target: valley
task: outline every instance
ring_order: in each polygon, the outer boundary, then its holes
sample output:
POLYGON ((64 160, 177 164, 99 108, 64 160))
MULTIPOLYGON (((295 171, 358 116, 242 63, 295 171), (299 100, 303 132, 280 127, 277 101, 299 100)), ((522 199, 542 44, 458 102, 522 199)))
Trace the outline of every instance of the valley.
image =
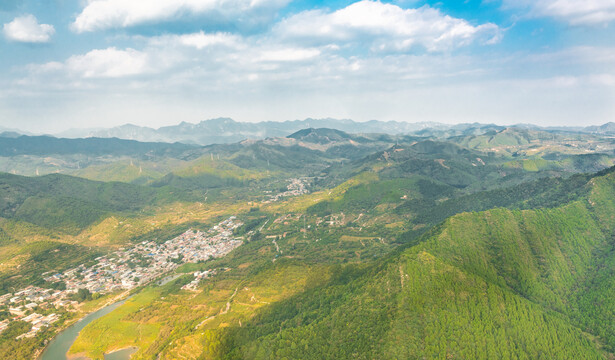
POLYGON ((134 349, 131 359, 387 358, 562 359, 609 359, 615 352, 611 293, 613 214, 615 207, 614 144, 608 135, 511 127, 467 126, 463 133, 421 130, 422 134, 352 134, 330 129, 305 129, 285 137, 216 145, 122 142, 126 150, 111 150, 119 140, 96 139, 98 154, 64 139, 53 140, 46 151, 25 147, 1 161, 21 163, 23 176, 5 173, 0 176, 0 325, 0 352, 11 352, 19 359, 33 358, 63 328, 109 303, 125 301, 81 330, 67 353, 97 360, 118 349, 134 349), (60 159, 44 175, 39 160, 44 157, 60 159), (85 157, 91 160, 74 169, 70 163, 85 157))
POLYGON ((615 360, 615 0, 411 0, 294 1, 286 0, 1 0, 0 9, 0 360, 615 360))

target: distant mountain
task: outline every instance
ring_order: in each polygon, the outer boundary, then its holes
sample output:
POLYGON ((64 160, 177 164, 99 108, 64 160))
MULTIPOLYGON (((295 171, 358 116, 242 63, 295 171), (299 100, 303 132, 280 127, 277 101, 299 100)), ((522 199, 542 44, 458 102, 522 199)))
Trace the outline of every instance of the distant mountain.
POLYGON ((29 177, 0 173, 0 217, 28 222, 35 225, 68 233, 76 233, 99 220, 108 213, 130 213, 141 209, 149 205, 175 201, 179 199, 191 199, 188 195, 176 189, 157 189, 118 182, 105 183, 58 174, 53 174, 37 177, 29 177))
POLYGON ((11 134, 11 135, 15 134, 24 135, 32 135, 32 133, 25 131, 20 130, 15 128, 11 128, 2 126, 0 126, 0 136, 7 136, 7 134, 11 134))
POLYGON ((448 126, 429 127, 413 132, 414 135, 426 137, 434 137, 444 139, 457 136, 476 136, 485 134, 487 133, 503 131, 507 127, 493 124, 467 123, 468 124, 446 125, 448 126))
MULTIPOLYGON (((508 126, 475 123, 447 124, 432 122, 424 122, 384 121, 374 120, 359 122, 348 119, 337 119, 329 118, 317 119, 309 118, 302 120, 252 122, 238 122, 229 118, 216 118, 202 121, 196 124, 185 122, 174 125, 156 128, 127 124, 110 128, 97 128, 71 129, 52 135, 61 138, 114 138, 144 142, 164 142, 171 143, 178 142, 195 145, 227 144, 248 140, 257 140, 278 137, 285 137, 301 130, 324 128, 342 131, 353 134, 362 133, 376 133, 394 135, 400 134, 443 139, 462 136, 477 136, 492 132, 498 132, 508 128, 554 132, 579 133, 589 133, 599 135, 615 135, 615 121, 598 126, 577 127, 569 126, 556 126, 544 127, 532 124, 519 124, 508 126)), ((21 130, 0 127, 0 133, 7 132, 11 134, 33 135, 21 130)))
POLYGON ((593 133, 604 134, 615 134, 615 122, 611 122, 598 126, 591 126, 584 128, 584 131, 593 133))
POLYGON ((17 132, 11 131, 5 131, 0 133, 0 137, 7 138, 16 138, 21 136, 23 135, 17 132))
POLYGON ((350 140, 351 138, 348 133, 339 130, 322 128, 324 129, 316 129, 311 128, 307 129, 301 130, 288 136, 288 138, 291 138, 316 144, 327 144, 332 142, 339 141, 350 140))
POLYGON ((4 132, 0 137, 0 156, 7 157, 21 155, 52 155, 74 154, 97 155, 123 155, 151 157, 154 156, 171 156, 180 154, 194 147, 189 145, 177 143, 173 144, 165 143, 147 143, 130 140, 126 140, 115 138, 97 138, 75 139, 56 138, 49 136, 17 136, 13 133, 4 132))
POLYGON ((179 142, 202 145, 233 143, 248 139, 261 139, 273 137, 284 137, 304 129, 313 128, 327 128, 352 133, 372 133, 405 134, 426 129, 447 129, 449 125, 434 123, 413 123, 390 121, 386 122, 373 120, 366 122, 357 122, 346 119, 310 119, 279 122, 271 121, 252 123, 237 122, 229 118, 217 118, 203 121, 197 124, 183 122, 177 125, 163 127, 156 129, 129 124, 107 129, 98 130, 86 129, 80 132, 74 129, 57 135, 61 137, 77 138, 82 137, 92 137, 107 138, 111 137, 148 142, 179 142))

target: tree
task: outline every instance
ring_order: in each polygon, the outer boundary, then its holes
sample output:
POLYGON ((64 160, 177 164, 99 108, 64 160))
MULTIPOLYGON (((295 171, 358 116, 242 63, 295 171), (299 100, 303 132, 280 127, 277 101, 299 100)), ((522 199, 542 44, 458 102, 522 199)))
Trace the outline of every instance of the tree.
POLYGON ((88 300, 92 300, 92 296, 91 292, 87 289, 83 288, 79 288, 77 292, 73 297, 76 301, 82 302, 88 300))

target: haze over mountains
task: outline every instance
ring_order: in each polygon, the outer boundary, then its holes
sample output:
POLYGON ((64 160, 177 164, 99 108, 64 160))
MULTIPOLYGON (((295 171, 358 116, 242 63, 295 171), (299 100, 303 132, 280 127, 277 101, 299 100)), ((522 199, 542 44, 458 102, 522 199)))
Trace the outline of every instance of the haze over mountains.
MULTIPOLYGON (((284 137, 303 129, 310 128, 326 128, 339 130, 350 133, 367 133, 408 134, 423 136, 434 136, 444 138, 454 136, 483 134, 489 131, 501 131, 507 127, 502 125, 472 123, 455 125, 432 122, 423 122, 383 121, 373 120, 365 122, 359 122, 347 119, 311 119, 287 121, 282 122, 268 121, 252 123, 248 122, 239 122, 229 118, 218 118, 201 121, 197 124, 182 122, 176 125, 165 126, 158 129, 130 124, 109 128, 83 129, 72 129, 52 135, 61 138, 84 138, 89 137, 126 139, 144 142, 180 142, 188 144, 201 145, 232 143, 248 139, 262 139, 270 137, 284 137)), ((615 134, 615 123, 607 123, 599 126, 575 127, 542 127, 530 124, 518 124, 509 127, 549 131, 578 132, 610 135, 615 134)), ((29 135, 32 134, 14 129, 0 129, 5 132, 1 136, 13 136, 17 133, 29 135)))

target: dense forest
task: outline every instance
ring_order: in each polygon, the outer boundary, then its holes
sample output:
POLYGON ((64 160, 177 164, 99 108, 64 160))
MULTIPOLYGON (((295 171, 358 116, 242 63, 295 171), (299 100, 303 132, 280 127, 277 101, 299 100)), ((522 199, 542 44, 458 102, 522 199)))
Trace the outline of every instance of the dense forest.
POLYGON ((615 176, 609 174, 591 181, 590 194, 579 200, 555 208, 536 210, 516 210, 498 209, 454 216, 422 237, 419 243, 395 255, 369 266, 346 265, 333 270, 335 275, 329 282, 267 308, 239 327, 211 331, 204 346, 207 350, 205 358, 236 359, 294 358, 311 359, 366 358, 519 359, 598 359, 615 350, 615 334, 613 330, 613 279, 612 240, 615 176))

